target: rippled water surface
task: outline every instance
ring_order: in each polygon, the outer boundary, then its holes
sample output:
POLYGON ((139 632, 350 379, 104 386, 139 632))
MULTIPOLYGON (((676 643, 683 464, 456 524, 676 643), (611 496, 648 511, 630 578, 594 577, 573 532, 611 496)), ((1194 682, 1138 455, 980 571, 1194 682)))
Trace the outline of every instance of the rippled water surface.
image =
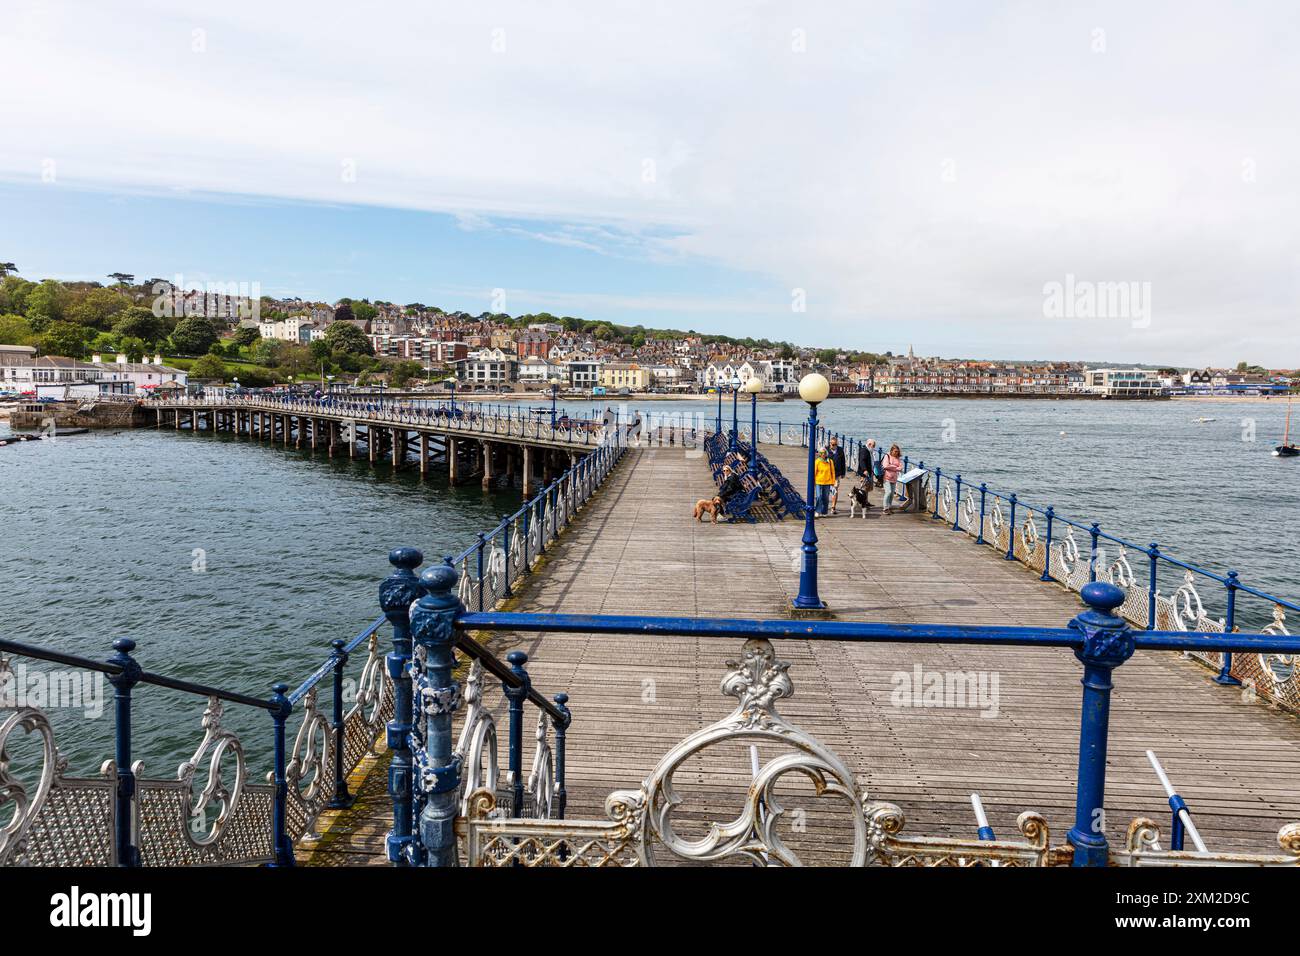
MULTIPOLYGON (((517 494, 449 486, 437 475, 422 482, 416 473, 221 436, 141 429, 0 448, 4 525, 0 546, 5 635, 13 639, 106 658, 113 637, 134 637, 142 665, 152 670, 262 696, 275 679, 295 684, 326 656, 330 639, 353 636, 378 614, 376 592, 390 547, 414 544, 432 557, 457 551, 519 504, 517 494), (191 570, 200 550, 207 570, 191 570)), ((1156 541, 1165 552, 1220 573, 1237 568, 1243 582, 1290 598, 1300 595, 1300 461, 1270 456, 1283 430, 1284 403, 856 399, 825 402, 821 419, 836 431, 900 444, 910 457, 1022 499, 1143 544, 1156 541)), ((147 686, 137 691, 137 746, 149 772, 167 775, 198 744, 202 701, 147 686)), ((111 711, 100 719, 58 712, 62 745, 78 771, 88 771, 110 752, 111 711)), ((228 720, 244 733, 253 756, 264 757, 270 718, 228 707, 228 720)), ((638 406, 656 414, 681 413, 712 423, 717 402, 656 402, 638 406)), ((759 404, 759 419, 799 422, 807 406, 791 401, 759 404)), ((1267 619, 1264 603, 1243 598, 1243 623, 1267 619)), ((1201 587, 1209 611, 1222 615, 1221 593, 1201 587)), ((1161 574, 1162 591, 1178 586, 1176 574, 1161 574)))

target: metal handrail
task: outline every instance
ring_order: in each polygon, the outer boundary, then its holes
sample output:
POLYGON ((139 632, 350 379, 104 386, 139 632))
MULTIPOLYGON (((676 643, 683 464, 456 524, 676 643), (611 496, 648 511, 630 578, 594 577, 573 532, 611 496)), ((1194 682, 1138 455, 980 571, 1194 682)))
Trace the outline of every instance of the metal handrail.
MULTIPOLYGON (((205 697, 215 697, 221 700, 271 711, 276 709, 275 705, 265 700, 199 683, 182 680, 147 671, 141 670, 136 673, 136 683, 144 683, 205 697)), ((12 641, 0 639, 0 652, 6 652, 26 657, 98 672, 114 677, 122 675, 126 670, 125 666, 108 661, 101 661, 12 641)))
MULTIPOLYGON (((482 613, 468 612, 457 618, 456 626, 467 629, 521 631, 533 633, 564 633, 666 635, 689 637, 759 637, 781 639, 1012 646, 1082 647, 1084 637, 1077 629, 990 625, 966 625, 736 619, 498 612, 482 613)), ((1163 650, 1231 650, 1265 653, 1300 653, 1300 636, 1270 634, 1132 630, 1134 645, 1136 649, 1163 650)))

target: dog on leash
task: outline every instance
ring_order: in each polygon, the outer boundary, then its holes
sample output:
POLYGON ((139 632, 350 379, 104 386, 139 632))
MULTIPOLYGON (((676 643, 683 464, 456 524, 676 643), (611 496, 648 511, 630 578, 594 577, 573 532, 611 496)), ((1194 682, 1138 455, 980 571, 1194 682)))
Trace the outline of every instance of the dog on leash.
POLYGON ((856 512, 860 510, 865 520, 867 510, 872 507, 869 502, 868 493, 868 487, 865 479, 860 479, 852 489, 850 495, 850 518, 854 517, 856 512))
POLYGON ((704 515, 710 515, 712 523, 717 523, 722 509, 722 502, 720 497, 698 499, 694 507, 694 518, 698 522, 703 520, 704 515))

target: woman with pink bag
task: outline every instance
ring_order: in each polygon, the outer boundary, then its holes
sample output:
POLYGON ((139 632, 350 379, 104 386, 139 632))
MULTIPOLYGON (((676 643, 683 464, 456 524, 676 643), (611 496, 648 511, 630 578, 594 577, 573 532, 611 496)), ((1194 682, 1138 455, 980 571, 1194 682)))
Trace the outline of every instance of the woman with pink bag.
POLYGON ((884 491, 883 514, 888 515, 892 513, 892 506, 897 488, 897 480, 903 465, 901 451, 898 445, 894 444, 890 448, 887 454, 881 462, 883 477, 883 486, 884 491))

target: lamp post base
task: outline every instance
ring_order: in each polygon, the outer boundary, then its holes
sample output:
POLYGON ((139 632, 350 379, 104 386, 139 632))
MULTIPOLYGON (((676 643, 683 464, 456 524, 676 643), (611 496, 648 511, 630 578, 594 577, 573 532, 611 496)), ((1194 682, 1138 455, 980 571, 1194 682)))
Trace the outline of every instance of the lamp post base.
POLYGON ((828 620, 836 617, 824 601, 817 605, 801 606, 796 599, 790 605, 788 610, 789 618, 799 620, 828 620))

